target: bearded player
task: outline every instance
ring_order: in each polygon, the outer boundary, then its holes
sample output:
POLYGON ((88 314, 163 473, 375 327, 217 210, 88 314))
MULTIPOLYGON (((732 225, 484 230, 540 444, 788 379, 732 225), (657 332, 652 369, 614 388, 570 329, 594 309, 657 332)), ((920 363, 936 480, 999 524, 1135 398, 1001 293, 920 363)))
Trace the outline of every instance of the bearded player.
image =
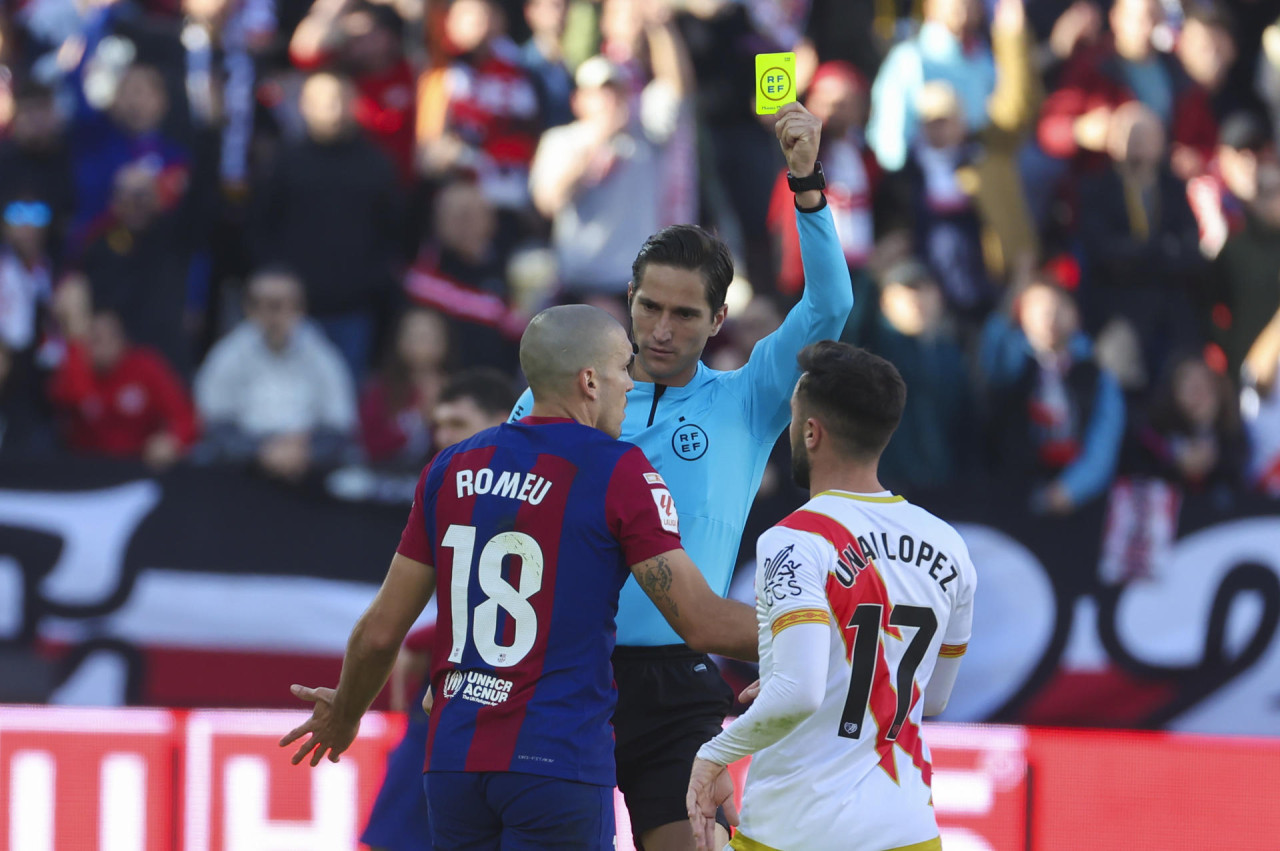
POLYGON ((886 360, 846 344, 825 341, 806 348, 798 358, 803 373, 792 396, 790 433, 796 482, 810 490, 811 501, 759 537, 756 584, 761 673, 760 693, 748 711, 698 751, 686 801, 698 849, 716 848, 714 817, 719 804, 731 810, 732 784, 725 766, 753 754, 745 788, 739 830, 728 846, 739 851, 940 851, 941 845, 932 803, 930 753, 921 735, 921 717, 943 711, 970 635, 976 575, 963 540, 950 525, 882 488, 877 476, 878 460, 900 419, 907 390, 897 370, 886 360))

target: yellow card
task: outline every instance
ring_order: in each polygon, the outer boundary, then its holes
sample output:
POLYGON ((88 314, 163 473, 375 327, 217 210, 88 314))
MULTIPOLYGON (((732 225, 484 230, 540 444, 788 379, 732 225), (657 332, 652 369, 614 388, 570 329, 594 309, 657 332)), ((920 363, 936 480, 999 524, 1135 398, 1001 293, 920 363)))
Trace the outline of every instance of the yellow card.
POLYGON ((783 105, 797 101, 795 78, 795 54, 791 52, 785 53, 759 54, 755 55, 756 83, 756 114, 775 114, 783 105))

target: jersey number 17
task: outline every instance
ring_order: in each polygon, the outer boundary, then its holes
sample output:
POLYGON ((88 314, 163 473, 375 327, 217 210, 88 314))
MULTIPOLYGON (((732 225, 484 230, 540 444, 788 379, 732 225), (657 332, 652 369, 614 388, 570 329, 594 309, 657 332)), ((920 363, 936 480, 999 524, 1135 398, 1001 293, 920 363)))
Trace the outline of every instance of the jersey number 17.
MULTIPOLYGON (((860 739, 880 657, 881 629, 884 605, 867 603, 857 606, 846 628, 854 630, 851 677, 847 700, 841 717, 838 733, 841 737, 860 739)), ((881 736, 888 741, 895 741, 910 710, 915 674, 937 629, 936 615, 930 607, 899 605, 891 608, 888 625, 898 627, 913 627, 915 631, 898 665, 896 680, 896 710, 888 728, 881 727, 881 736)))

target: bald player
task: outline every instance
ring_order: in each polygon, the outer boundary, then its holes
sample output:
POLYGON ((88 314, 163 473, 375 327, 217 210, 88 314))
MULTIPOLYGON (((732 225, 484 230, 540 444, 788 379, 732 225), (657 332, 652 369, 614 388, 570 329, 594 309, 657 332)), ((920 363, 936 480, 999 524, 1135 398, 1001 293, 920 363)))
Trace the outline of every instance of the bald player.
POLYGON ((316 766, 326 754, 334 762, 355 737, 360 717, 386 681, 398 648, 411 624, 438 587, 438 621, 432 652, 431 684, 437 697, 430 723, 425 783, 435 849, 612 850, 615 840, 612 797, 615 778, 611 717, 616 703, 611 664, 619 591, 631 575, 690 647, 750 660, 757 655, 754 610, 716 595, 680 546, 678 514, 667 487, 639 449, 619 440, 630 379, 632 348, 621 326, 600 309, 580 305, 550 308, 534 318, 521 340, 520 361, 534 394, 531 415, 476 435, 439 453, 423 474, 409 519, 381 590, 352 632, 337 689, 292 687, 295 695, 314 704, 313 717, 281 739, 283 747, 310 733, 292 758, 316 766))

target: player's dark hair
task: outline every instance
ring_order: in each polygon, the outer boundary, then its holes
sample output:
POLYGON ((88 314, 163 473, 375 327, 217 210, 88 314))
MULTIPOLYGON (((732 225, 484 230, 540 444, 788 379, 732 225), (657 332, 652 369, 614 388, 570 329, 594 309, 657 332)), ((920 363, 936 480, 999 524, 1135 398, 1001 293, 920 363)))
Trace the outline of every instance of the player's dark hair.
POLYGON ((477 367, 462 370, 452 376, 441 392, 438 401, 446 403, 470 398, 487 415, 495 416, 510 413, 518 398, 510 378, 495 368, 477 367))
POLYGON ((797 360, 803 373, 797 388, 797 399, 802 411, 820 421, 849 455, 860 460, 873 460, 882 452, 900 421, 906 398, 906 385, 898 371, 890 362, 863 349, 844 343, 826 340, 808 346, 799 353, 797 360))
POLYGON ((733 258, 726 244, 711 233, 695 225, 671 225, 659 231, 648 238, 641 248, 632 265, 632 281, 636 288, 640 287, 645 270, 650 264, 668 266, 702 273, 706 297, 713 314, 724 305, 728 289, 734 275, 733 258))

